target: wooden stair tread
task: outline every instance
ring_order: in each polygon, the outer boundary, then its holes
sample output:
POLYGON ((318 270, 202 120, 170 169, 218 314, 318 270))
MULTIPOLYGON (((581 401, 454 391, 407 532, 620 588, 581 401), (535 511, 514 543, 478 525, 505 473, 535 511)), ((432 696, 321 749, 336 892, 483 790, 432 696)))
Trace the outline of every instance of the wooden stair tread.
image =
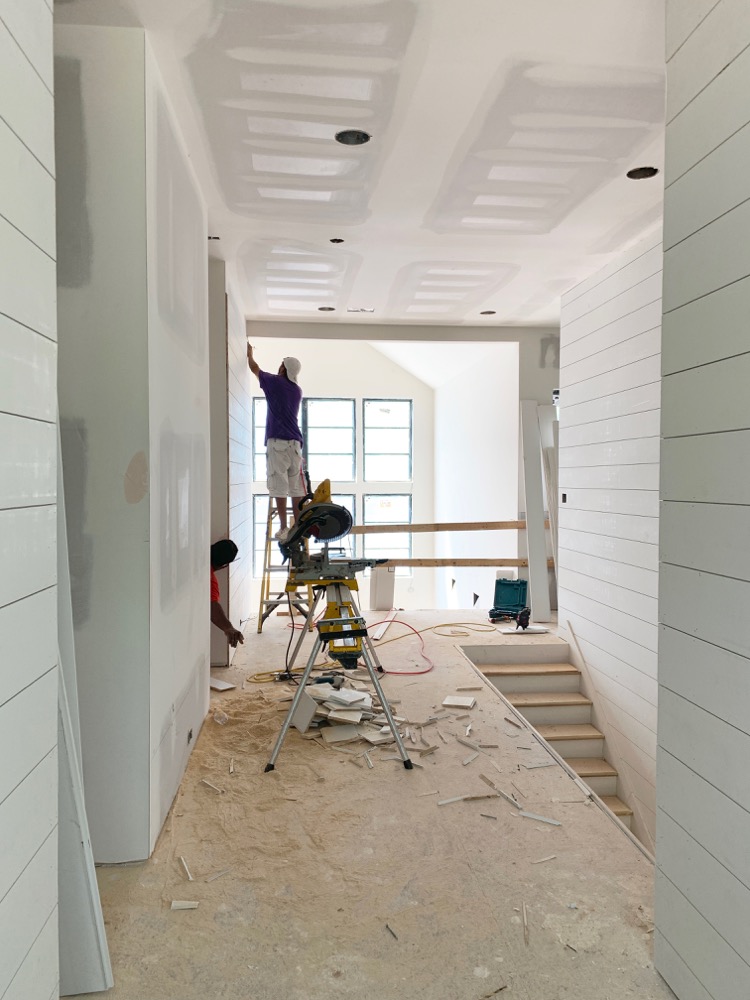
POLYGON ((561 675, 580 674, 579 670, 571 664, 555 662, 550 663, 482 664, 477 667, 485 676, 498 676, 522 674, 530 676, 545 675, 561 675))
POLYGON ((600 796, 602 801, 616 816, 620 817, 633 815, 633 810, 615 795, 600 796))
POLYGON ((509 702, 517 708, 530 707, 561 706, 583 706, 587 707, 592 705, 592 701, 579 692, 553 691, 551 692, 523 692, 507 693, 505 696, 509 702))
POLYGON ((540 724, 534 727, 543 738, 549 741, 562 740, 603 739, 603 734, 591 724, 540 724))
POLYGON ((567 758, 566 763, 581 777, 618 777, 618 771, 607 761, 601 758, 583 758, 567 758))

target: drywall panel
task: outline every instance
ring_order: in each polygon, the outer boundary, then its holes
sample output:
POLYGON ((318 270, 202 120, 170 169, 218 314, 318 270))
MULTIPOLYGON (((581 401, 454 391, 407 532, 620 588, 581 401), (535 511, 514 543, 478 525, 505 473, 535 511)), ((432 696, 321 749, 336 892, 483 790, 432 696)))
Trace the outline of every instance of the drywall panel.
POLYGON ((184 771, 193 740, 207 712, 210 656, 209 618, 210 446, 207 268, 207 230, 203 203, 151 52, 147 44, 145 87, 146 121, 146 175, 148 290, 148 433, 150 464, 149 520, 151 537, 149 636, 150 674, 150 821, 149 848, 153 848, 184 771))
POLYGON ((566 528, 560 530, 559 543, 560 551, 575 552, 597 556, 618 563, 654 571, 658 570, 658 549, 657 544, 633 541, 601 534, 593 534, 583 531, 566 528))
POLYGON ((0 395, 4 412, 51 423, 56 422, 56 373, 57 349, 55 343, 7 317, 0 314, 0 395))
POLYGON ((671 691, 679 691, 684 698, 731 725, 744 732, 748 732, 748 715, 745 699, 737 699, 737 692, 742 691, 750 665, 747 658, 675 629, 661 626, 659 643, 659 683, 671 691))
POLYGON ((745 278, 676 309, 664 316, 662 344, 662 370, 665 375, 688 369, 745 353, 748 347, 747 336, 746 315, 750 309, 750 278, 745 278))
POLYGON ((0 607, 21 600, 25 597, 54 586, 56 582, 56 509, 54 505, 42 507, 23 507, 0 511, 0 551, 13 571, 5 573, 0 579, 0 607))
MULTIPOLYGON (((746 48, 711 83, 690 102, 680 114, 669 123, 665 151, 665 185, 669 186, 727 139, 747 124, 747 105, 745 99, 750 83, 750 51, 746 48)), ((668 88, 672 69, 668 64, 667 74, 668 88)))
POLYGON ((49 256, 55 258, 55 179, 40 163, 4 121, 0 120, 0 162, 3 166, 3 183, 5 190, 5 197, 3 201, 3 214, 8 221, 49 256))
POLYGON ((666 502, 661 533, 661 557, 664 562, 746 581, 750 581, 750 563, 746 547, 738 541, 750 538, 750 507, 741 505, 680 503, 666 502), (690 546, 685 545, 685 538, 690 538, 690 546))
POLYGON ((59 382, 62 445, 79 690, 83 774, 94 855, 98 862, 120 862, 146 858, 149 853, 149 733, 150 699, 149 624, 150 552, 149 494, 150 489, 146 254, 144 36, 139 29, 60 26, 55 32, 56 68, 59 323, 60 327, 59 382))
POLYGON ((729 432, 690 437, 665 438, 662 449, 661 500, 718 504, 750 504, 750 478, 748 474, 748 464, 742 457, 748 455, 750 446, 750 430, 739 430, 733 433, 729 432))
POLYGON ((750 384, 750 351, 736 357, 667 376, 663 380, 662 394, 665 411, 663 426, 664 437, 706 434, 750 428, 750 408, 748 404, 747 391, 750 384))

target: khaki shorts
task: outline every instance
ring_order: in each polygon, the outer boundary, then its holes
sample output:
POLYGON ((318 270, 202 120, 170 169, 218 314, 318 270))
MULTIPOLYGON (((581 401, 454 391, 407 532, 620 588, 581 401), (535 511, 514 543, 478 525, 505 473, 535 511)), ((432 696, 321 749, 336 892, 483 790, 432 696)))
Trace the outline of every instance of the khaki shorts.
POLYGON ((271 438, 267 442, 266 450, 267 456, 267 486, 270 497, 288 496, 293 497, 303 497, 306 493, 302 469, 302 448, 299 442, 271 438))

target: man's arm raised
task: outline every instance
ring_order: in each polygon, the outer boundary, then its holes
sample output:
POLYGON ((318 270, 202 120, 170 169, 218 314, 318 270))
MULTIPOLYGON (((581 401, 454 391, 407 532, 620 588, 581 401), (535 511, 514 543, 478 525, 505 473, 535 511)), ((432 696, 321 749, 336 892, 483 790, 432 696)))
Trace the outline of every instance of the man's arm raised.
POLYGON ((260 368, 257 363, 254 359, 253 354, 253 350, 252 346, 248 341, 247 348, 247 354, 248 364, 250 369, 255 376, 259 378, 260 374, 260 368))

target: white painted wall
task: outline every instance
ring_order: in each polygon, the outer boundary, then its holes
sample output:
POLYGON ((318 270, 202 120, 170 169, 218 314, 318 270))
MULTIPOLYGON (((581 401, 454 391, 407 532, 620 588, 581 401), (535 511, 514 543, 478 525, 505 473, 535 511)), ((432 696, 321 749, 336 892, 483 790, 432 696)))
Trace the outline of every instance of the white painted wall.
POLYGON ((95 859, 116 862, 148 857, 185 767, 190 729, 196 738, 208 703, 209 590, 208 395, 205 228, 204 212, 140 29, 63 26, 56 30, 60 364, 60 396, 85 787, 95 859))
MULTIPOLYGON (((284 355, 298 356, 302 364, 299 382, 306 396, 355 398, 358 448, 358 479, 356 484, 332 482, 334 493, 404 492, 404 483, 363 483, 362 478, 362 398, 413 398, 413 492, 412 519, 415 524, 433 521, 434 440, 433 389, 368 345, 360 342, 316 340, 280 340, 255 337, 252 324, 247 331, 256 350, 256 359, 263 370, 276 371, 284 355)), ((400 577, 395 581, 395 606, 407 609, 434 607, 434 570, 415 568, 411 577, 400 577)), ((413 558, 433 556, 433 535, 424 533, 413 535, 413 558)), ((362 575, 359 579, 363 609, 369 607, 369 580, 362 575)), ((255 482, 254 493, 266 493, 265 482, 255 482)), ((253 395, 262 396, 257 380, 253 377, 252 386, 253 395)), ((258 581, 253 592, 259 598, 258 581)))
POLYGON ((750 754, 750 573, 748 555, 750 532, 750 341, 747 318, 750 307, 750 105, 750 7, 739 0, 667 2, 668 69, 664 279, 659 680, 658 818, 655 951, 657 967, 681 1000, 729 1000, 750 995, 750 789, 747 761, 750 754))
MULTIPOLYGON (((513 520, 517 518, 518 490, 519 402, 519 349, 517 343, 488 344, 486 352, 475 366, 440 386, 435 392, 435 520, 439 522, 462 521, 513 520)), ((478 595, 477 608, 489 609, 494 603, 495 569, 482 567, 456 568, 436 570, 436 607, 469 608, 474 607, 474 594, 478 595)), ((461 558, 494 556, 512 558, 516 557, 518 533, 514 531, 436 533, 436 556, 450 558, 461 558)), ((455 350, 460 356, 460 344, 455 350)))
POLYGON ((0 257, 3 262, 0 272, 0 550, 5 568, 0 585, 0 945, 0 995, 7 1000, 49 1000, 58 993, 57 832, 58 807, 57 716, 56 472, 57 466, 56 387, 55 240, 52 13, 42 0, 21 4, 0 0, 0 257))
POLYGON ((595 720, 606 736, 606 755, 619 771, 618 795, 634 809, 633 830, 651 848, 655 837, 655 762, 656 752, 659 438, 662 251, 659 232, 645 240, 562 298, 561 330, 559 490, 559 621, 564 632, 570 620, 588 666, 588 685, 595 703, 595 720))
MULTIPOLYGON (((227 367, 227 324, 226 267, 223 261, 211 258, 208 262, 208 292, 209 350, 211 502, 210 527, 210 543, 229 536, 229 514, 227 367)), ((216 627, 210 627, 210 664, 222 667, 228 666, 232 651, 222 631, 216 627)), ((216 573, 225 610, 229 574, 226 568, 216 573)))

